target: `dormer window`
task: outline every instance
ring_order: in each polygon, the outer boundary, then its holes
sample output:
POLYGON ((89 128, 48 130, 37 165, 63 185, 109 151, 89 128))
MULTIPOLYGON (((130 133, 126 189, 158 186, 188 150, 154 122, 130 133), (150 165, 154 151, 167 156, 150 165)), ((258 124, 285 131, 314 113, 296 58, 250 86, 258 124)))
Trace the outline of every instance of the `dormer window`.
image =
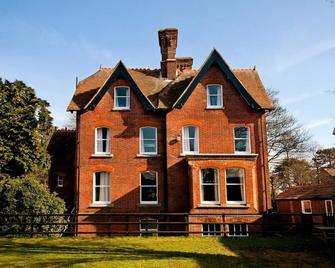
POLYGON ((222 89, 222 85, 210 84, 212 85, 207 85, 207 108, 222 108, 223 106, 223 98, 222 89))
POLYGON ((126 110, 130 108, 130 92, 129 87, 123 86, 118 86, 114 88, 114 109, 121 110, 126 110))

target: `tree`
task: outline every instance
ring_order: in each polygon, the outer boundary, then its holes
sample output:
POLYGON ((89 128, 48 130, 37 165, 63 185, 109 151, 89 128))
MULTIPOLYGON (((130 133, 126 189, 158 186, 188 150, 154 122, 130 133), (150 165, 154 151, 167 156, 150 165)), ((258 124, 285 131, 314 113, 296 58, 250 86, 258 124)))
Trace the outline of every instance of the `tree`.
POLYGON ((305 152, 309 150, 310 144, 309 146, 310 137, 309 133, 301 126, 293 116, 289 114, 287 110, 279 104, 278 95, 278 91, 269 91, 269 94, 273 102, 274 108, 273 110, 267 112, 266 117, 267 122, 268 152, 268 160, 270 164, 275 162, 284 157, 287 159, 296 155, 297 154, 305 152))
MULTIPOLYGON (((0 211, 4 214, 49 214, 64 214, 65 210, 65 202, 54 193, 50 193, 47 187, 39 182, 35 179, 29 179, 25 178, 21 179, 15 178, 17 179, 3 179, 0 183, 0 211)), ((32 219, 31 216, 19 216, 5 217, 0 215, 0 232, 8 232, 12 233, 25 232, 29 232, 31 227, 30 223, 32 219), (18 224, 12 224, 14 223, 20 223, 18 224)), ((49 224, 40 224, 43 223, 47 223, 51 222, 58 223, 65 223, 64 217, 58 216, 34 216, 34 224, 33 232, 60 232, 65 225, 49 224)))
POLYGON ((10 81, 0 79, 0 174, 0 178, 17 177, 22 177, 30 173, 46 173, 50 163, 50 158, 46 150, 48 142, 53 130, 52 125, 52 118, 48 109, 49 105, 46 101, 36 97, 34 89, 25 85, 22 81, 8 82, 10 81))
POLYGON ((316 171, 316 177, 318 182, 320 183, 321 181, 320 175, 323 168, 335 168, 335 149, 334 147, 332 148, 320 149, 315 152, 313 156, 313 165, 316 171))
POLYGON ((292 158, 286 159, 285 157, 279 164, 275 165, 274 169, 271 176, 272 193, 273 197, 279 192, 287 190, 289 187, 310 184, 315 181, 315 172, 313 168, 307 160, 301 159, 292 158))

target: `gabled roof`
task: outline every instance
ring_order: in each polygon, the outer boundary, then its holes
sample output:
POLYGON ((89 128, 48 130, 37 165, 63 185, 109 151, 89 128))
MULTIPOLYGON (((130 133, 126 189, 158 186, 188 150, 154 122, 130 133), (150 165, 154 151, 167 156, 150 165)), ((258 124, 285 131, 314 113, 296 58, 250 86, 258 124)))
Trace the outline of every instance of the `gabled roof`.
POLYGON ((272 109, 272 103, 268 96, 256 70, 252 69, 244 69, 232 70, 217 51, 214 49, 205 62, 199 70, 185 70, 178 75, 176 79, 172 81, 161 79, 159 69, 140 69, 126 68, 122 62, 118 63, 116 67, 112 68, 100 68, 97 72, 78 83, 73 97, 68 107, 68 111, 74 111, 83 110, 94 107, 115 79, 120 76, 125 77, 134 88, 135 92, 146 108, 150 110, 157 109, 168 109, 176 107, 179 108, 185 103, 197 84, 201 78, 213 64, 217 64, 230 80, 250 106, 254 108, 267 109, 272 109))
POLYGON ((287 190, 286 191, 279 194, 276 199, 279 200, 292 200, 325 199, 334 199, 335 197, 335 183, 329 183, 325 184, 314 184, 301 186, 291 187, 287 190))
POLYGON ((181 108, 185 103, 192 93, 196 86, 211 67, 215 64, 222 70, 233 85, 236 89, 251 107, 255 109, 261 108, 259 104, 254 100, 243 85, 235 75, 231 69, 216 49, 213 49, 209 56, 195 76, 194 76, 192 80, 185 90, 173 105, 173 108, 181 108))

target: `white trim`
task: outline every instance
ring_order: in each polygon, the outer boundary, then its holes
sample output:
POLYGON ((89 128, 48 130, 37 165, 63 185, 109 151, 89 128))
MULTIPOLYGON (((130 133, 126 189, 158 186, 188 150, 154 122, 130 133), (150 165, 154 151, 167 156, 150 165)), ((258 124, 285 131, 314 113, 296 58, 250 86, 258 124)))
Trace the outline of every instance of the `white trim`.
POLYGON ((221 108, 225 107, 223 105, 223 88, 221 84, 207 84, 206 87, 207 103, 207 107, 205 108, 210 109, 214 109, 221 108), (210 97, 211 95, 209 93, 209 89, 208 87, 211 86, 218 86, 219 88, 219 94, 221 95, 215 95, 219 98, 220 96, 221 105, 210 105, 210 97))
POLYGON ((239 126, 235 126, 233 129, 234 145, 234 153, 237 154, 251 154, 251 144, 250 131, 250 127, 243 125, 239 126), (246 140, 242 138, 236 138, 235 135, 235 128, 241 128, 239 127, 243 127, 247 128, 248 132, 247 130, 247 150, 245 151, 236 151, 235 141, 236 139, 239 140, 246 140))
POLYGON ((182 155, 199 155, 200 147, 199 149, 200 144, 199 139, 199 127, 194 125, 187 125, 182 127, 182 155), (195 151, 184 151, 184 141, 185 137, 184 132, 184 128, 186 128, 187 127, 195 127, 195 147, 198 149, 195 151))
POLYGON ((222 236, 222 231, 221 233, 222 225, 223 224, 212 222, 205 222, 207 223, 202 223, 202 236, 222 236), (213 230, 214 235, 210 235, 211 231, 204 231, 204 225, 214 225, 214 232, 213 230), (219 230, 216 230, 215 226, 218 225, 219 225, 219 230), (207 234, 204 233, 206 232, 207 234))
MULTIPOLYGON (((200 204, 203 205, 220 205, 220 186, 219 173, 219 169, 217 168, 211 167, 207 167, 205 168, 200 168, 200 189, 200 204), (204 170, 205 169, 214 169, 215 173, 215 181, 214 186, 218 187, 216 188, 217 192, 216 201, 204 201, 203 198, 203 185, 204 185, 202 181, 202 170, 204 170)), ((206 184, 209 185, 214 185, 212 184, 206 184)))
POLYGON ((57 175, 56 180, 56 187, 58 188, 62 188, 64 185, 64 176, 60 175, 57 175), (60 177, 61 179, 61 184, 60 181, 60 177))
POLYGON ((334 214, 333 205, 333 201, 331 200, 325 200, 326 215, 329 216, 333 216, 334 214), (329 213, 328 209, 327 202, 330 202, 331 212, 329 213))
POLYGON ((93 196, 92 205, 107 205, 111 204, 111 173, 107 171, 95 171, 93 174, 93 196), (109 194, 110 200, 108 201, 95 201, 96 197, 95 194, 96 180, 96 173, 107 173, 109 176, 109 185, 108 185, 102 185, 106 187, 107 186, 109 187, 109 194))
POLYGON ((140 204, 152 204, 157 205, 158 203, 158 172, 150 170, 146 171, 140 172, 139 177, 140 183, 140 204), (156 201, 142 201, 142 187, 147 188, 152 187, 156 187, 156 201), (155 173, 156 183, 157 184, 153 185, 142 186, 141 181, 141 177, 142 173, 146 173, 144 172, 153 172, 155 173))
POLYGON ((113 97, 114 106, 113 110, 129 110, 130 108, 130 87, 128 86, 115 86, 114 89, 114 99, 113 97), (123 107, 116 106, 116 99, 118 96, 117 97, 116 92, 117 88, 127 88, 127 95, 125 96, 126 100, 126 104, 128 104, 127 106, 123 107))
POLYGON ((95 128, 94 145, 94 156, 110 156, 111 154, 111 134, 110 136, 111 131, 109 127, 104 126, 100 126, 95 128), (107 144, 107 151, 105 152, 98 152, 97 149, 97 142, 98 144, 97 135, 98 129, 103 129, 103 128, 107 129, 107 140, 106 138, 107 144))
POLYGON ((312 214, 312 204, 311 200, 301 200, 301 205, 302 213, 305 214, 312 214), (305 207, 304 201, 305 202, 309 202, 311 211, 310 212, 306 212, 305 207))
POLYGON ((227 236, 230 237, 248 237, 249 235, 248 225, 247 223, 229 223, 228 225, 228 229, 227 236), (243 225, 244 224, 246 225, 246 235, 244 235, 243 236, 242 231, 240 227, 240 233, 241 233, 240 235, 236 235, 235 232, 236 234, 236 225, 240 225, 239 226, 243 225), (230 230, 229 229, 229 225, 233 225, 234 231, 234 233, 235 234, 231 235, 229 234, 230 230))
POLYGON ((157 129, 156 127, 146 126, 145 127, 141 127, 139 131, 140 132, 139 147, 140 148, 139 153, 140 151, 139 155, 156 155, 158 154, 158 150, 157 133, 157 129), (142 129, 145 129, 143 128, 148 128, 155 129, 155 152, 145 152, 143 151, 144 147, 143 145, 142 147, 142 129))
POLYGON ((244 205, 247 203, 246 200, 246 177, 245 170, 244 168, 236 167, 230 167, 225 169, 225 182, 226 200, 226 204, 229 205, 244 205), (243 170, 243 176, 242 180, 243 186, 243 194, 242 196, 243 200, 241 201, 228 201, 227 186, 228 185, 241 185, 239 184, 233 184, 231 183, 227 184, 227 170, 230 169, 238 169, 243 170))

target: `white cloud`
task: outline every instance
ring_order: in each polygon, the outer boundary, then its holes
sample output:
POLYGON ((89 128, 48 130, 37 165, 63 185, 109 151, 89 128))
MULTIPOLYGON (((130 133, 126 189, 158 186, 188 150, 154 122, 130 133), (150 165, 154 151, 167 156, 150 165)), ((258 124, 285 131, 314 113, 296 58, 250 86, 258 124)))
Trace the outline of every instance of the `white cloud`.
POLYGON ((287 98, 283 98, 281 102, 285 105, 290 104, 296 103, 312 98, 319 96, 325 93, 324 91, 319 91, 317 92, 310 92, 300 93, 299 95, 293 96, 287 98))
POLYGON ((334 118, 328 117, 329 118, 325 118, 311 121, 309 123, 305 124, 305 128, 309 130, 323 126, 331 123, 335 121, 334 118))

